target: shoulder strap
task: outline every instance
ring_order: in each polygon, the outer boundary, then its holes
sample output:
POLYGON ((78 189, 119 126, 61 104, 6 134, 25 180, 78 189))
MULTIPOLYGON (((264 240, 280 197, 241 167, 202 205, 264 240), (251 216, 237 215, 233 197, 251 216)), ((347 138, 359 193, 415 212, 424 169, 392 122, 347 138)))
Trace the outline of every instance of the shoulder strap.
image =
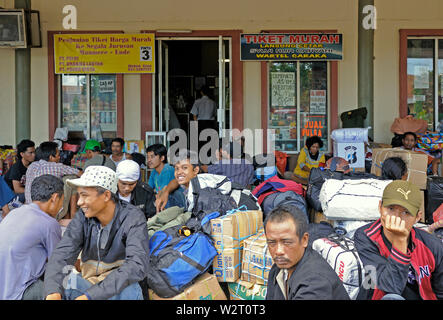
POLYGON ((102 165, 103 167, 106 161, 106 156, 104 155, 102 155, 103 158, 101 166, 102 165))

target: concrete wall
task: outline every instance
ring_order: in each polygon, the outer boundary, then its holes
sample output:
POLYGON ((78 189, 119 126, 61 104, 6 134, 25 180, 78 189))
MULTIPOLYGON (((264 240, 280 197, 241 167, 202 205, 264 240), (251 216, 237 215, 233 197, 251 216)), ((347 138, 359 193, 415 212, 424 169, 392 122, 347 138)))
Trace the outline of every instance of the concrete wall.
MULTIPOLYGON (((338 113, 357 108, 357 16, 358 0, 320 0, 311 2, 295 0, 280 0, 273 4, 263 0, 228 0, 218 3, 203 0, 185 1, 170 0, 154 1, 132 0, 125 1, 115 0, 32 0, 32 8, 40 11, 42 27, 43 48, 32 49, 31 68, 31 96, 32 100, 31 113, 32 119, 31 138, 38 142, 47 139, 49 135, 48 128, 47 45, 46 40, 48 30, 62 30, 63 8, 67 4, 76 5, 78 17, 78 30, 122 30, 127 33, 159 29, 185 29, 196 30, 239 29, 246 33, 254 33, 263 30, 311 30, 334 29, 343 34, 344 44, 344 59, 338 63, 338 113)), ((414 0, 375 0, 378 17, 375 34, 374 91, 374 117, 375 141, 389 143, 392 136, 389 130, 390 125, 398 113, 398 85, 399 28, 443 28, 443 19, 441 15, 443 2, 439 0, 423 0, 418 3, 414 0)), ((14 53, 13 49, 0 49, 0 108, 2 116, 0 118, 0 144, 15 144, 15 120, 14 53)), ((260 77, 260 62, 244 62, 244 127, 253 129, 261 128, 260 77)), ((140 138, 140 90, 139 75, 125 75, 124 79, 125 127, 125 139, 140 138)), ((0 6, 13 8, 13 0, 0 0, 0 6)))
POLYGON ((385 143, 390 143, 393 136, 389 129, 394 119, 399 116, 399 29, 443 29, 443 2, 439 0, 424 0, 420 1, 404 0, 375 0, 375 4, 377 11, 377 28, 375 31, 374 57, 375 55, 374 68, 374 134, 375 141, 385 143))

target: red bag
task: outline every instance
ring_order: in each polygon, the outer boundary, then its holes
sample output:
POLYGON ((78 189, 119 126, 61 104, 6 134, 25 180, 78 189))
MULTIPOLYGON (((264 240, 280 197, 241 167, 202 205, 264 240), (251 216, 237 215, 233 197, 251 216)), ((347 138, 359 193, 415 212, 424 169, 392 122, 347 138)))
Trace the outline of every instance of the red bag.
POLYGON ((392 133, 401 134, 408 132, 420 133, 424 133, 427 131, 428 125, 427 121, 422 119, 416 119, 411 115, 409 115, 404 118, 396 118, 392 124, 390 129, 392 133))
POLYGON ((284 173, 286 170, 287 163, 287 159, 288 155, 286 153, 279 151, 274 151, 276 161, 276 165, 281 174, 285 174, 284 173))

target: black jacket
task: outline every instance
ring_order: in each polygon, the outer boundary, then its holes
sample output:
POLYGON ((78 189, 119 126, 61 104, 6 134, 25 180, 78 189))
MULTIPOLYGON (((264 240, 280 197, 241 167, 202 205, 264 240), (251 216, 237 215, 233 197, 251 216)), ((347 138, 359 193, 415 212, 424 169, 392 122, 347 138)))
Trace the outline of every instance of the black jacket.
POLYGON ((148 219, 156 214, 155 201, 155 194, 153 189, 147 184, 139 181, 136 186, 132 193, 131 201, 130 203, 137 207, 141 209, 145 215, 145 218, 148 219))
MULTIPOLYGON (((301 260, 297 265, 295 270, 292 274, 288 281, 288 300, 348 300, 350 299, 341 281, 335 272, 326 261, 316 252, 312 248, 307 247, 301 260)), ((271 269, 268 279, 267 292, 266 300, 286 300, 278 284, 276 278, 280 270, 275 263, 271 269)))

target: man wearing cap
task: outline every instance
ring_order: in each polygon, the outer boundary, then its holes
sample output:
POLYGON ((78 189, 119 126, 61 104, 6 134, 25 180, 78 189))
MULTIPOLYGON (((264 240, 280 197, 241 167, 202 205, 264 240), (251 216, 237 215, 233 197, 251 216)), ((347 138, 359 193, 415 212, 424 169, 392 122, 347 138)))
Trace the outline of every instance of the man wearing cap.
POLYGON ((356 231, 354 236, 355 246, 371 281, 365 280, 359 294, 359 299, 424 300, 430 300, 443 299, 443 247, 439 238, 413 226, 421 219, 423 213, 419 209, 421 205, 420 189, 409 181, 395 180, 386 186, 379 205, 380 217, 376 222, 363 226, 356 231))
POLYGON ((101 146, 99 142, 95 140, 88 140, 85 145, 85 151, 87 159, 84 165, 83 170, 86 170, 86 168, 92 165, 101 166, 105 166, 115 171, 116 171, 116 166, 114 162, 103 154, 100 154, 101 150, 101 146))
POLYGON ((117 196, 117 177, 115 171, 103 166, 89 166, 79 179, 67 180, 68 184, 76 187, 79 195, 78 205, 80 209, 66 228, 64 235, 51 256, 47 265, 44 282, 46 300, 72 299, 81 300, 103 300, 107 299, 118 300, 141 300, 143 296, 140 284, 146 278, 149 258, 149 248, 148 233, 145 216, 140 209, 124 201, 120 201, 117 196), (81 251, 81 273, 70 272, 81 251))
POLYGON ((132 204, 139 208, 144 212, 146 219, 147 219, 155 215, 156 209, 154 204, 155 198, 154 190, 146 183, 139 181, 140 173, 140 167, 134 160, 122 160, 117 166, 117 171, 116 171, 118 182, 118 194, 119 198, 132 204))

